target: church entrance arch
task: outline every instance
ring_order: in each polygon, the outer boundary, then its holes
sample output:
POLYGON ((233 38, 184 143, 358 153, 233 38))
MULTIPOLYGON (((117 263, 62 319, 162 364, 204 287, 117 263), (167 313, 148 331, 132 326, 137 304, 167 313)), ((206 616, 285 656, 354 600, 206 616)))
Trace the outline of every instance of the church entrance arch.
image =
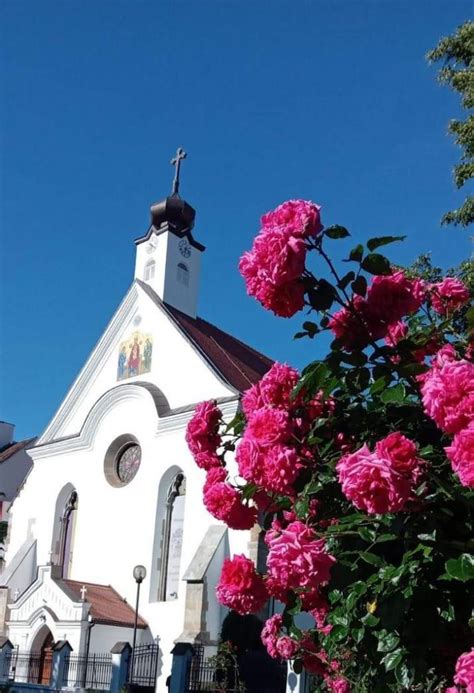
POLYGON ((46 685, 50 684, 52 669, 52 665, 54 641, 53 635, 48 626, 43 625, 36 635, 32 643, 30 654, 28 680, 31 683, 36 683, 46 685))

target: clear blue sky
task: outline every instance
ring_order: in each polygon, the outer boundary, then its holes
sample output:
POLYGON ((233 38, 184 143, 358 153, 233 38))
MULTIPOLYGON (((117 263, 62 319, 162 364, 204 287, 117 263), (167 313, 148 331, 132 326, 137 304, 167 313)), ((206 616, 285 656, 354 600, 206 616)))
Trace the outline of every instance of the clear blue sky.
POLYGON ((322 0, 304 1, 236 0, 193 1, 135 0, 4 0, 0 3, 1 197, 1 418, 17 423, 18 438, 42 432, 133 279, 134 239, 148 228, 150 203, 168 194, 172 176, 169 158, 180 144, 189 152, 182 173, 182 194, 197 210, 196 237, 205 244, 199 314, 271 355, 299 366, 321 353, 317 342, 291 340, 301 321, 276 319, 247 297, 236 267, 241 252, 250 246, 261 213, 290 197, 310 198, 323 205, 323 222, 347 224, 356 240, 383 234, 408 234, 407 243, 393 250, 392 259, 408 262, 430 249, 436 262, 449 267, 469 253, 468 232, 440 229, 440 215, 460 201, 450 175, 459 153, 445 131, 449 119, 458 114, 458 97, 438 85, 423 56, 438 40, 470 16, 473 3, 461 0, 322 0))

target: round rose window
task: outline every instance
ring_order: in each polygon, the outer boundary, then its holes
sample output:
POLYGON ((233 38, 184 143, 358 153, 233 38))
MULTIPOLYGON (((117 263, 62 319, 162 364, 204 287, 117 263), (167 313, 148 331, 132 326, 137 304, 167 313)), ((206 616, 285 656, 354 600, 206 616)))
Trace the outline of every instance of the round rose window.
POLYGON ((117 461, 116 472, 119 479, 122 484, 127 484, 134 478, 139 468, 141 460, 141 449, 139 444, 132 444, 119 452, 117 456, 117 461))

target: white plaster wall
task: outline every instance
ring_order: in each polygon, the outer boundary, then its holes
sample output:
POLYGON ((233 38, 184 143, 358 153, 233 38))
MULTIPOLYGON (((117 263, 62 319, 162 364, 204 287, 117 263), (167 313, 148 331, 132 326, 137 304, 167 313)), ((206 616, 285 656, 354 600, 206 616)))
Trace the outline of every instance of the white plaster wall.
POLYGON ((110 345, 101 363, 86 382, 81 382, 76 401, 59 429, 55 433, 54 438, 75 435, 80 431, 89 412, 95 403, 103 393, 120 384, 141 381, 153 383, 163 392, 171 408, 180 407, 211 398, 227 397, 234 394, 211 370, 205 361, 182 335, 170 319, 138 285, 134 285, 131 290, 136 294, 136 298, 123 317, 115 338, 110 345), (153 335, 153 344, 152 367, 150 372, 117 382, 117 367, 120 342, 128 338, 136 330, 153 335))
MULTIPOLYGON (((151 575, 157 496, 160 480, 170 466, 178 465, 187 478, 181 574, 187 569, 209 525, 217 522, 207 512, 202 502, 202 486, 206 475, 194 464, 185 441, 185 421, 178 430, 163 431, 157 435, 158 418, 154 403, 148 391, 141 389, 139 398, 122 399, 108 409, 99 423, 90 447, 74 451, 68 450, 56 455, 54 445, 50 446, 51 455, 37 460, 25 486, 12 508, 12 531, 7 560, 11 559, 29 531, 37 538, 38 565, 46 564, 49 559, 57 496, 66 484, 71 483, 78 493, 78 502, 70 579, 111 585, 133 606, 135 602, 136 586, 132 573, 135 564, 144 564, 148 573, 141 590, 140 613, 148 623, 153 637, 159 637, 163 658, 159 690, 165 690, 164 683, 171 668, 171 650, 184 625, 185 583, 180 583, 177 600, 166 602, 150 601, 149 588, 151 575), (141 467, 131 484, 118 488, 110 486, 104 475, 104 456, 111 442, 125 432, 135 436, 142 448, 141 467)), ((223 556, 219 555, 211 566, 207 577, 209 588, 209 608, 207 619, 213 638, 217 635, 220 625, 221 609, 213 594, 223 556)), ((249 532, 230 532, 229 539, 231 553, 248 553, 249 532)), ((95 625, 91 647, 96 651, 107 651, 110 636, 95 625)))
POLYGON ((163 233, 159 235, 152 233, 150 239, 141 243, 136 246, 135 278, 146 282, 153 288, 160 298, 163 297, 165 277, 165 273, 167 250, 167 241, 168 233, 163 233), (155 270, 154 277, 145 281, 145 267, 150 260, 155 260, 155 270))
POLYGON ((190 253, 189 257, 183 257, 179 250, 179 244, 182 239, 174 234, 168 233, 167 244, 166 273, 165 274, 163 300, 173 306, 192 317, 196 316, 198 302, 201 256, 202 252, 188 243, 188 248, 190 253), (188 275, 189 283, 187 286, 177 280, 178 275, 177 268, 179 263, 184 263, 188 270, 188 275))
MULTIPOLYGON (((133 643, 133 628, 127 628, 116 626, 106 626, 102 624, 96 624, 91 628, 90 643, 90 652, 99 653, 108 653, 117 642, 126 642, 133 643)), ((149 631, 142 629, 137 629, 137 645, 152 643, 153 641, 149 631)))

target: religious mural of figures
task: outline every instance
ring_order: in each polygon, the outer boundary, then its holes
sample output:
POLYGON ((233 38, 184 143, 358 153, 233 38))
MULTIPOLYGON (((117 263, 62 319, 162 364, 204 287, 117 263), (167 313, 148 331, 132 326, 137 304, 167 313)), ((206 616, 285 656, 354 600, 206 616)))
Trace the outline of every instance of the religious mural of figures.
POLYGON ((129 338, 120 344, 119 349, 117 372, 117 380, 122 380, 150 372, 152 360, 153 339, 150 334, 145 334, 139 331, 134 331, 129 338))

